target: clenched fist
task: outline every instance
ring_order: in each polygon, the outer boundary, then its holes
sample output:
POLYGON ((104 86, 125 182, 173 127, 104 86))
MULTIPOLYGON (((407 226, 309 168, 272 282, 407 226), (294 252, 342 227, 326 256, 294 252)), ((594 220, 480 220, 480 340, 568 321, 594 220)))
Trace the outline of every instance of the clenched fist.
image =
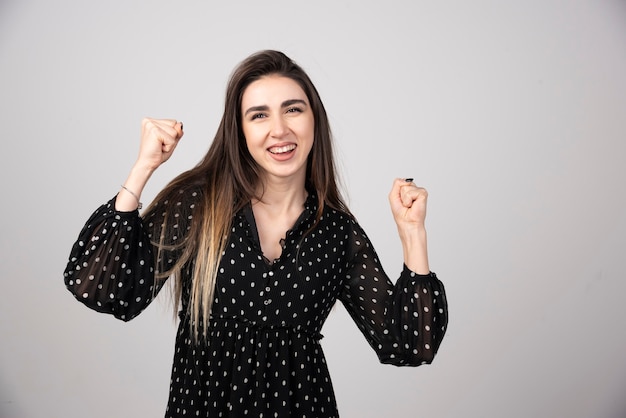
POLYGON ((426 189, 416 186, 411 179, 396 179, 389 195, 389 201, 394 218, 399 228, 423 228, 425 223, 427 200, 428 194, 426 189))
POLYGON ((170 158, 179 141, 183 135, 183 123, 172 119, 159 119, 143 118, 142 123, 140 149, 137 163, 147 169, 154 170, 170 158))
POLYGON ((142 192, 149 178, 158 167, 170 158, 179 141, 183 135, 183 123, 172 119, 159 119, 143 118, 142 123, 140 148, 137 160, 117 196, 115 204, 116 210, 125 212, 140 209, 142 205, 140 200, 142 192))
POLYGON ((402 244, 405 264, 409 269, 418 274, 429 274, 429 268, 425 222, 428 194, 426 189, 416 186, 411 179, 396 179, 393 184, 389 197, 390 206, 394 217, 402 244))

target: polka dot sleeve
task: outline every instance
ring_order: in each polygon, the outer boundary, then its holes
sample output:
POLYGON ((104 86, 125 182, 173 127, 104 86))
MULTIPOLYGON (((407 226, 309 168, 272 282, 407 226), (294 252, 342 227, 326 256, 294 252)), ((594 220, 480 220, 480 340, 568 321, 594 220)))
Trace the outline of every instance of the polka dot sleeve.
POLYGON ((391 282, 382 269, 376 253, 369 240, 360 227, 355 224, 352 239, 352 260, 341 297, 342 301, 382 363, 400 366, 415 366, 432 363, 446 330, 448 317, 445 289, 434 273, 420 275, 410 271, 405 265, 395 285, 391 282))
POLYGON ((88 220, 72 248, 64 276, 66 286, 80 302, 97 311, 112 314, 119 319, 128 321, 145 309, 154 297, 154 256, 150 240, 138 212, 116 212, 114 199, 97 209, 88 220))

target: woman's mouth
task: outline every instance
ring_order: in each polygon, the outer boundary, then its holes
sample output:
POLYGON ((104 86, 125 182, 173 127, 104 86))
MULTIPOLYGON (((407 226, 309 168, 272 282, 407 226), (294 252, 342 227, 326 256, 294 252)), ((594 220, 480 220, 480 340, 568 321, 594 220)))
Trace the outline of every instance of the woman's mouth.
POLYGON ((272 147, 268 149, 269 152, 276 155, 288 153, 294 150, 297 146, 296 144, 288 144, 288 145, 272 147))

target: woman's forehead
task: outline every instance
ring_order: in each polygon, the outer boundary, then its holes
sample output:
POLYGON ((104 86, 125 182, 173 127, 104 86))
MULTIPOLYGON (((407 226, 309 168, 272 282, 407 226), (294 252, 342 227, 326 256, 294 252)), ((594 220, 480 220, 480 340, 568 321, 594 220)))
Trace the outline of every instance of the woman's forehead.
POLYGON ((269 75, 256 80, 246 87, 243 93, 242 100, 242 107, 253 105, 257 105, 264 104, 264 105, 279 104, 286 100, 293 99, 297 99, 304 100, 308 103, 306 94, 300 85, 294 80, 288 77, 277 75, 269 75))

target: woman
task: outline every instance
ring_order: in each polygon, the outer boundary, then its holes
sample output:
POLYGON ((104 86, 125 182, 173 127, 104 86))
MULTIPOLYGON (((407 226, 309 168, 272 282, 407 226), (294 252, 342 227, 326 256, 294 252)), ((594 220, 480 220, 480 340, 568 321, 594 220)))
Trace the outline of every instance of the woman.
POLYGON ((153 172, 171 156, 183 134, 183 124, 173 120, 143 120, 140 154, 119 194, 92 214, 73 247, 65 273, 65 284, 77 299, 94 309, 129 321, 147 307, 169 276, 175 283, 180 319, 166 416, 229 416, 338 417, 335 398, 320 344, 320 330, 337 298, 341 300, 382 363, 413 366, 432 362, 447 326, 447 308, 443 285, 429 269, 424 225, 427 193, 408 179, 395 179, 389 198, 403 248, 405 266, 395 287, 383 271, 371 243, 345 205, 336 183, 329 123, 317 90, 302 69, 279 51, 261 51, 244 60, 232 75, 227 89, 224 115, 208 153, 196 167, 175 178, 155 199, 140 218, 140 194, 153 172))

